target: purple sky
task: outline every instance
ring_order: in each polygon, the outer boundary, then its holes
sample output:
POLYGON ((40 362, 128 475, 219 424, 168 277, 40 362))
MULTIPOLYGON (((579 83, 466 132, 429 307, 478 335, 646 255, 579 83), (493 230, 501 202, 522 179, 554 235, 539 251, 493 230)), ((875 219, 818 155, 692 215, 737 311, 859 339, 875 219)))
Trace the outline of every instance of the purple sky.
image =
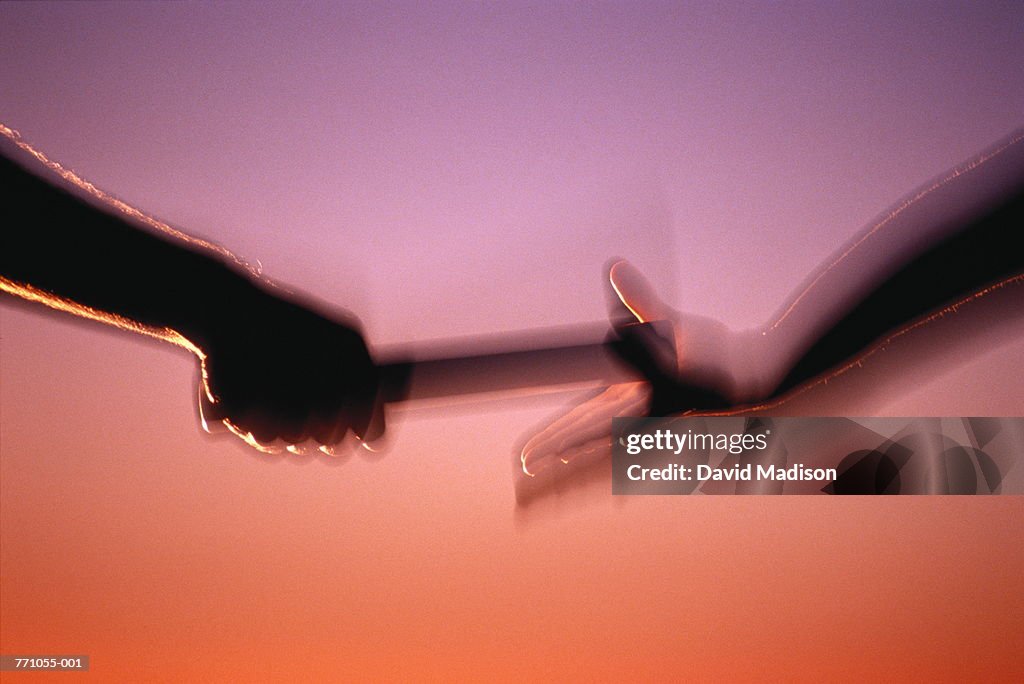
POLYGON ((826 255, 899 196, 1003 136, 1024 120, 1024 12, 1017 3, 881 3, 816 3, 724 8, 708 3, 686 8, 648 4, 540 7, 452 5, 442 10, 411 7, 189 4, 97 5, 5 4, 0 10, 5 67, 0 77, 0 117, 34 144, 106 188, 176 225, 220 241, 278 278, 356 311, 377 341, 400 341, 595 320, 604 316, 600 266, 613 254, 632 258, 679 307, 742 327, 763 321, 826 255))

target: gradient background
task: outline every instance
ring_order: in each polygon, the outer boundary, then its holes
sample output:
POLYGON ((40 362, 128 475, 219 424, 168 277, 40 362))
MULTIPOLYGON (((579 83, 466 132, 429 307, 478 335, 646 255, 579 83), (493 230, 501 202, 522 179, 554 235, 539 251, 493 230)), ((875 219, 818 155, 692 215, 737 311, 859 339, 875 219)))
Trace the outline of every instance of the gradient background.
MULTIPOLYGON (((35 146, 119 197, 187 231, 219 242, 280 280, 358 314, 374 346, 603 320, 602 264, 612 255, 630 257, 678 307, 743 328, 765 320, 824 258, 899 196, 982 149, 1024 122, 1024 8, 1018 3, 901 3, 692 6, 407 6, 0 4, 0 118, 35 146)), ((180 350, 7 302, 2 303, 0 363, 0 651, 90 654, 93 679, 157 681, 417 676, 602 679, 655 677, 1021 679, 1024 550, 1021 497, 880 499, 559 497, 528 515, 514 505, 512 457, 526 435, 559 412, 560 400, 509 401, 406 416, 382 460, 265 458, 232 439, 206 439, 194 419, 192 359, 180 350)), ((1024 347, 1017 329, 941 372, 857 412, 878 415, 1021 415, 1024 347)))

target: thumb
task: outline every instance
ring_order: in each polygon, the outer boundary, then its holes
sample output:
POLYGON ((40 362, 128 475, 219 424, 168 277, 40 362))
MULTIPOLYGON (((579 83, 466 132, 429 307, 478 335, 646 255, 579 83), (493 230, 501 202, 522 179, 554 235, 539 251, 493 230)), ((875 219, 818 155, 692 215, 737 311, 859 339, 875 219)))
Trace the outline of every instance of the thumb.
POLYGON ((205 368, 201 364, 199 374, 195 383, 197 395, 197 410, 200 423, 204 431, 211 434, 227 430, 222 421, 227 416, 221 404, 215 401, 209 385, 205 368))
POLYGON ((608 270, 608 279, 613 295, 612 301, 616 303, 616 309, 624 307, 631 322, 647 323, 654 321, 671 319, 672 310, 660 298, 651 284, 635 266, 625 260, 620 260, 613 263, 608 270))
POLYGON ((612 324, 619 336, 619 354, 650 379, 657 377, 673 377, 678 371, 678 352, 677 337, 673 322, 674 311, 661 300, 654 288, 638 269, 627 261, 621 259, 609 266, 608 279, 613 295, 612 324))

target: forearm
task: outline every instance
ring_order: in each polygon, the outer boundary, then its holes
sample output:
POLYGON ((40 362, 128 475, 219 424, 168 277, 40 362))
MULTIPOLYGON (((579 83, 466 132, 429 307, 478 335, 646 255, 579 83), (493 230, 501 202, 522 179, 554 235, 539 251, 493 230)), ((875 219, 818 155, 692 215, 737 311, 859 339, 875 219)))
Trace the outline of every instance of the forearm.
POLYGON ((135 331, 161 337, 198 351, 206 345, 212 329, 233 311, 233 305, 258 295, 259 289, 241 266, 226 251, 174 231, 98 191, 71 174, 50 163, 15 138, 7 129, 0 128, 0 210, 4 216, 0 252, 0 285, 6 292, 135 331))
POLYGON ((751 356, 749 377, 757 377, 755 399, 782 393, 850 362, 908 326, 990 287, 1024 273, 1024 251, 1017 246, 1024 229, 1024 139, 1019 131, 1006 142, 962 167, 955 169, 901 203, 868 228, 813 275, 770 323, 747 337, 751 347, 759 351, 751 356))

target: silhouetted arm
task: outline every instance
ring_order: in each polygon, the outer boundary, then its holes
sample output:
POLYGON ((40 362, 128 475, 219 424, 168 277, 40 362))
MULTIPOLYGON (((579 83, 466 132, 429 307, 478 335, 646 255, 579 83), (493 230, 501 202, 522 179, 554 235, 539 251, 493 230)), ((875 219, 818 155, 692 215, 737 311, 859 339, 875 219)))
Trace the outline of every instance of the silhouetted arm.
POLYGON ((18 139, 12 130, 0 127, 0 205, 4 214, 0 253, 0 285, 8 293, 135 332, 151 335, 190 349, 202 361, 205 411, 254 445, 279 438, 289 445, 313 439, 325 446, 340 441, 349 427, 362 436, 382 430, 376 411, 376 371, 353 320, 319 314, 249 271, 226 250, 179 232, 110 197, 47 160, 18 139))
POLYGON ((998 287, 1016 288, 1019 297, 1024 281, 1024 251, 1019 247, 1024 230, 1024 132, 1018 131, 994 148, 926 185, 895 205, 830 258, 763 327, 734 333, 713 319, 683 314, 663 301, 637 269, 620 260, 607 273, 616 306, 611 318, 620 338, 614 347, 647 381, 618 384, 572 409, 528 440, 521 452, 522 470, 531 475, 582 456, 581 463, 608 449, 611 417, 692 413, 740 413, 777 406, 803 389, 852 367, 873 348, 942 312, 998 287))
POLYGON ((200 349, 207 347, 215 329, 231 315, 232 307, 249 308, 248 300, 259 298, 262 294, 242 270, 208 247, 156 233, 111 206, 104 207, 96 197, 90 202, 69 192, 70 188, 57 186, 55 176, 46 180, 6 156, 0 158, 0 205, 5 215, 0 270, 9 291, 60 308, 78 309, 119 326, 143 331, 200 349))
POLYGON ((618 327, 627 357, 651 380, 655 391, 653 412, 661 414, 694 409, 722 409, 772 400, 808 382, 829 375, 908 326, 988 289, 1020 278, 1024 272, 1024 251, 1019 246, 1024 230, 1024 132, 1017 132, 990 150, 923 186, 893 206, 833 255, 812 274, 772 319, 762 327, 733 333, 713 320, 682 314, 661 301, 636 270, 619 263, 611 268, 612 285, 627 311, 618 327), (636 326, 637 322, 664 322, 650 326, 636 326))
POLYGON ((1024 250, 1019 246, 1024 232, 1024 131, 1017 131, 992 149, 941 176, 894 206, 856 237, 811 276, 769 324, 752 336, 761 348, 763 367, 771 370, 762 379, 762 393, 779 395, 829 371, 913 322, 1024 273, 1024 250))

